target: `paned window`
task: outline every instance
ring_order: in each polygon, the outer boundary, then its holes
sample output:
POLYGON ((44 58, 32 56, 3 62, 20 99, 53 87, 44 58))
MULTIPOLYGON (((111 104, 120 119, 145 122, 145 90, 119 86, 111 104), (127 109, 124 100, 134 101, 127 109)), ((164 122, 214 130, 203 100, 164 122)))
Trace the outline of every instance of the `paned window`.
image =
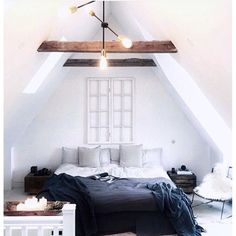
POLYGON ((88 143, 132 143, 134 140, 134 80, 131 78, 88 78, 88 115, 87 113, 88 120, 88 130, 87 135, 88 139, 88 143))

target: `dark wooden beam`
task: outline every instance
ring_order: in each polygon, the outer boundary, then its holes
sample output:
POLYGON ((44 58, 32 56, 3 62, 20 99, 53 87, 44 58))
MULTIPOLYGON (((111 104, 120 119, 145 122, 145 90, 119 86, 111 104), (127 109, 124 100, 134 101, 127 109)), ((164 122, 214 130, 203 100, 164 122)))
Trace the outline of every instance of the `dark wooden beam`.
MULTIPOLYGON (((131 58, 127 59, 108 59, 108 66, 111 67, 154 67, 156 66, 155 62, 151 59, 144 59, 134 58, 131 58)), ((97 59, 68 59, 63 66, 68 67, 98 67, 99 65, 99 60, 97 59)))
MULTIPOLYGON (((105 46, 106 52, 111 53, 176 53, 177 50, 174 44, 170 41, 137 41, 133 42, 133 48, 127 49, 122 46, 120 42, 114 41, 106 41, 105 46)), ((102 41, 85 41, 81 42, 55 41, 44 41, 38 49, 38 52, 67 52, 90 53, 100 53, 102 48, 102 41)))

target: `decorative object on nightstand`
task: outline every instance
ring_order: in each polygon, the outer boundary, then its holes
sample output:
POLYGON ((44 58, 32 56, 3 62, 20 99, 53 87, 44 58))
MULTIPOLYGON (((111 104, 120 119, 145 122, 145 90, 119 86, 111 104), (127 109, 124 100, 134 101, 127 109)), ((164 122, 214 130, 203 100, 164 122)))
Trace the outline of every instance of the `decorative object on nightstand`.
POLYGON ((24 182, 25 192, 29 193, 30 194, 36 194, 41 191, 42 188, 44 184, 53 174, 51 171, 45 168, 41 169, 43 170, 35 171, 35 168, 32 174, 32 172, 31 172, 25 176, 24 182))
POLYGON ((175 183, 177 187, 182 188, 185 193, 192 193, 194 188, 196 187, 196 175, 190 171, 188 170, 182 170, 184 171, 178 170, 176 171, 173 167, 171 171, 167 171, 167 173, 171 180, 175 183))

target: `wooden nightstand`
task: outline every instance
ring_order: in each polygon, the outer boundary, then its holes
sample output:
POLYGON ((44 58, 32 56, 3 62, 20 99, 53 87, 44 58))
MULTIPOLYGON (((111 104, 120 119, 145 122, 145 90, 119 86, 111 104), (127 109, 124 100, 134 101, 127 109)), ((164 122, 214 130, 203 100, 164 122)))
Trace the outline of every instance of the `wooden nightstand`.
POLYGON ((182 188, 185 193, 192 193, 194 188, 196 187, 196 176, 195 174, 181 175, 180 175, 176 173, 172 173, 171 171, 167 171, 168 176, 170 177, 172 181, 176 184, 177 187, 182 188))
POLYGON ((24 182, 25 192, 29 193, 30 194, 36 194, 41 191, 42 188, 44 184, 47 180, 47 179, 53 175, 53 173, 49 174, 51 175, 43 176, 36 176, 32 173, 29 173, 29 174, 25 176, 24 182))

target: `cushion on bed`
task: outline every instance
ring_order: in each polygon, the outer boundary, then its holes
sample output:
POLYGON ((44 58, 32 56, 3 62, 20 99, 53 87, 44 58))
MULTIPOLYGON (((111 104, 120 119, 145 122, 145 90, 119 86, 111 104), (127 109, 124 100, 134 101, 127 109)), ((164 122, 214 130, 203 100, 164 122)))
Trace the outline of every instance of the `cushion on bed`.
POLYGON ((62 147, 62 163, 70 163, 77 164, 78 162, 78 150, 75 148, 62 147))
POLYGON ((100 165, 102 166, 106 166, 110 164, 110 149, 108 148, 104 148, 100 150, 100 165))
POLYGON ((119 164, 120 162, 120 153, 119 149, 115 148, 110 148, 110 153, 111 163, 114 164, 119 164))
POLYGON ((80 147, 78 148, 79 156, 79 166, 82 167, 100 167, 100 145, 99 147, 91 148, 84 147, 80 147))
POLYGON ((120 166, 123 167, 142 167, 142 158, 143 154, 142 149, 143 145, 120 145, 120 166))
POLYGON ((147 149, 143 150, 143 165, 141 166, 146 167, 151 167, 162 166, 162 159, 161 161, 162 149, 160 148, 156 148, 152 149, 147 149))

